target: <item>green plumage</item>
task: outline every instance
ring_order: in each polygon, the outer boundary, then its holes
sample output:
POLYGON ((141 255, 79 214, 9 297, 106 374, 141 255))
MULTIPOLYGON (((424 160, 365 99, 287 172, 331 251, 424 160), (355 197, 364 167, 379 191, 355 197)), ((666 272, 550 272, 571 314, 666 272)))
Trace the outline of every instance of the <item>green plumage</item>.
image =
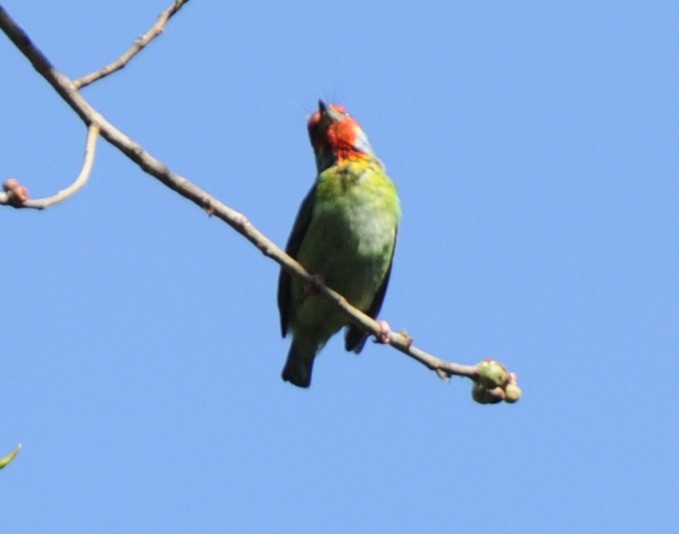
MULTIPOLYGON (((344 296, 352 304, 373 317, 377 316, 384 298, 389 278, 400 216, 400 206, 395 186, 386 174, 382 165, 370 148, 369 152, 351 151, 320 172, 315 183, 303 201, 286 248, 287 253, 298 260, 309 273, 320 276, 324 283, 344 296)), ((278 301, 283 336, 291 332, 293 339, 282 378, 300 387, 309 387, 314 357, 330 337, 347 324, 347 319, 339 310, 303 282, 281 270, 278 291, 278 301)), ((359 353, 365 343, 366 335, 349 325, 346 335, 345 349, 359 353)))

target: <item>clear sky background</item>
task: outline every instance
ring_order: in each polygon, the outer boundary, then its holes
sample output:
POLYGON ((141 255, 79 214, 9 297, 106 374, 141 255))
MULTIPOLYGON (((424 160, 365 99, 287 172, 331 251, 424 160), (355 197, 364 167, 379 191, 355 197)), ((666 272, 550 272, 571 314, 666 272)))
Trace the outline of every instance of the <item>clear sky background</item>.
MULTIPOLYGON (((493 355, 519 374, 525 397, 516 405, 481 406, 471 402, 469 381, 440 382, 433 373, 388 347, 369 344, 359 357, 344 352, 340 337, 331 341, 317 360, 312 387, 305 392, 281 381, 280 374, 290 340, 281 340, 275 296, 278 268, 236 233, 146 175, 103 141, 90 182, 78 196, 45 212, 0 208, 2 236, 2 355, 0 453, 22 441, 23 452, 0 476, 0 524, 3 532, 490 532, 669 532, 679 529, 679 438, 676 388, 679 342, 679 7, 676 2, 388 2, 192 1, 170 24, 166 32, 123 71, 82 91, 99 111, 163 162, 240 211, 277 243, 284 245, 299 204, 315 176, 305 124, 319 97, 344 104, 363 126, 399 188, 404 212, 391 283, 381 317, 411 334, 420 347, 464 364, 493 355)), ((2 34, 0 41, 1 73, 0 178, 19 177, 36 197, 50 194, 70 183, 80 169, 85 131, 79 120, 2 34)), ((111 61, 148 29, 170 0, 101 2, 9 0, 2 3, 58 68, 74 79, 111 61)))

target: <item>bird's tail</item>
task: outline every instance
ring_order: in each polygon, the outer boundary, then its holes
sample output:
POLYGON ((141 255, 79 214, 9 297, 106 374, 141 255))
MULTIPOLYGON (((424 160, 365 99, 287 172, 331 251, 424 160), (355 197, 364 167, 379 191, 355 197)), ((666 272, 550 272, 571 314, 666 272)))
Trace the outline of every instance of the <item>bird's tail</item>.
POLYGON ((348 351, 352 351, 357 354, 359 354, 363 348, 368 337, 368 335, 351 324, 346 330, 345 339, 345 349, 348 351))
POLYGON ((293 338, 287 360, 282 372, 282 379, 299 387, 306 388, 310 386, 314 359, 320 347, 315 343, 302 342, 293 338))

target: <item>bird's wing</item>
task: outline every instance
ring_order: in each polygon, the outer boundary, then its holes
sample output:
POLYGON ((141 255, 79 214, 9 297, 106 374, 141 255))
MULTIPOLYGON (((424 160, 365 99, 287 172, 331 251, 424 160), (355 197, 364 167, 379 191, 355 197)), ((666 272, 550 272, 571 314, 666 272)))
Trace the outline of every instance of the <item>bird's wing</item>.
MULTIPOLYGON (((393 263, 394 253, 396 249, 396 241, 398 229, 396 229, 394 237, 394 245, 389 263, 389 265, 381 285, 377 291, 373 300, 369 308, 364 312, 372 318, 376 319, 384 300, 389 281, 393 263)), ((367 334, 353 325, 350 325, 346 331, 345 340, 345 350, 352 351, 358 354, 362 349, 369 334, 367 334)))
MULTIPOLYGON (((296 259, 302 242, 306 234, 311 220, 315 195, 316 185, 314 184, 302 202, 286 246, 286 253, 290 256, 296 259)), ((278 304, 280 315, 280 319, 282 336, 286 337, 288 324, 290 319, 291 277, 282 267, 279 275, 278 292, 278 304)))

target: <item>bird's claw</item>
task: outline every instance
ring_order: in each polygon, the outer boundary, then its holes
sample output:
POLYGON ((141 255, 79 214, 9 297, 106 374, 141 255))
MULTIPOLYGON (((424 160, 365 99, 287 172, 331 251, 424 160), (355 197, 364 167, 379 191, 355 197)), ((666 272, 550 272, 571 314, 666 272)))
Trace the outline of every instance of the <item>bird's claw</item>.
POLYGON ((375 336, 375 342, 381 344, 389 344, 389 334, 391 333, 391 329, 389 323, 383 320, 377 320, 380 327, 380 333, 375 336))

